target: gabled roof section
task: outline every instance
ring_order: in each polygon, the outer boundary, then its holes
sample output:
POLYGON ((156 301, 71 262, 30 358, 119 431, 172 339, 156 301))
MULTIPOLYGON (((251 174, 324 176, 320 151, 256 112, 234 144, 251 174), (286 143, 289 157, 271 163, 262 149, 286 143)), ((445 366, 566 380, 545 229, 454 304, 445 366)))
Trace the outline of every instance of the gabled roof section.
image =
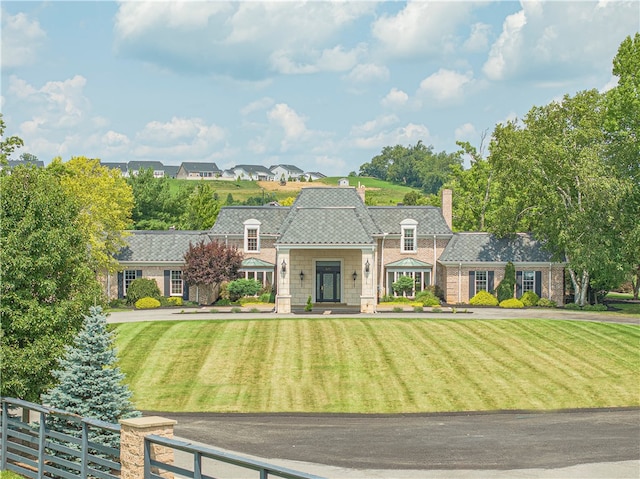
POLYGON ((138 171, 141 169, 152 169, 156 171, 164 170, 164 165, 159 161, 128 161, 128 171, 138 171))
POLYGON ((417 232, 418 236, 425 235, 443 235, 452 234, 451 230, 446 223, 442 214, 440 208, 429 206, 396 206, 392 207, 369 207, 368 210, 379 229, 388 234, 401 234, 401 223, 403 220, 410 219, 417 221, 417 232))
POLYGON ((279 165, 274 165, 269 168, 271 170, 276 169, 274 168, 280 167, 290 172, 302 174, 303 170, 294 165, 282 164, 277 164, 279 165))
POLYGON ((246 165, 237 165, 231 170, 242 169, 249 173, 258 173, 268 175, 273 175, 273 174, 270 170, 263 166, 259 165, 250 165, 244 164, 246 165))
POLYGON ((290 209, 289 207, 275 206, 228 206, 221 208, 215 223, 209 233, 215 236, 234 235, 244 235, 244 222, 249 219, 257 219, 260 223, 260 235, 269 234, 274 235, 278 233, 290 209))
POLYGON ((219 172, 221 171, 215 163, 205 162, 182 162, 181 166, 188 172, 219 172))
POLYGON ((373 244, 373 235, 380 234, 380 230, 373 221, 355 188, 344 188, 308 187, 302 189, 291 209, 281 229, 281 236, 277 243, 282 244, 373 244))
POLYGON ((428 268, 432 267, 432 264, 412 258, 405 258, 385 265, 386 268, 428 268))
POLYGON ((128 164, 125 162, 101 162, 101 165, 112 169, 119 169, 122 173, 126 172, 128 168, 128 164))
POLYGON ((489 233, 455 233, 439 259, 440 262, 462 262, 466 263, 483 262, 496 262, 531 263, 542 262, 546 263, 553 262, 553 256, 545 250, 542 243, 535 240, 529 233, 519 233, 512 237, 499 238, 489 233))
POLYGON ((188 249, 190 243, 195 244, 202 240, 208 241, 207 231, 193 231, 167 230, 161 231, 143 230, 141 231, 131 231, 130 236, 126 238, 127 246, 121 249, 120 253, 115 258, 120 262, 130 262, 134 263, 141 262, 184 262, 184 255, 188 249))
POLYGON ((7 167, 9 168, 13 168, 19 166, 25 166, 32 165, 38 168, 43 168, 45 163, 41 160, 34 160, 36 161, 28 160, 8 160, 7 163, 7 167))

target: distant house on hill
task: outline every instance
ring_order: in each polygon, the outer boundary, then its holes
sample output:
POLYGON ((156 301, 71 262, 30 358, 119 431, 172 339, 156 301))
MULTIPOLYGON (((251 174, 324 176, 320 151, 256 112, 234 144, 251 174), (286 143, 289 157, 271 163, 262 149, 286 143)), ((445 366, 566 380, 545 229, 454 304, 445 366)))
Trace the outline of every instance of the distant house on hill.
POLYGON ((128 164, 128 170, 129 176, 136 176, 140 170, 145 169, 153 169, 153 177, 160 178, 165 176, 165 168, 163 164, 158 161, 130 161, 128 164))
POLYGON ((295 181, 305 174, 301 169, 293 165, 281 164, 279 165, 272 165, 269 169, 273 174, 276 181, 283 179, 286 181, 294 180, 295 181))
POLYGON ((122 177, 127 177, 129 176, 128 169, 128 164, 125 162, 101 162, 101 165, 107 167, 111 169, 119 170, 122 177))
MULTIPOLYGON (((44 162, 40 160, 33 161, 29 160, 8 160, 5 169, 10 170, 18 166, 27 165, 32 165, 38 168, 44 168, 44 162)), ((0 165, 0 171, 4 168, 0 165)))
POLYGON ((319 172, 307 172, 303 175, 307 181, 315 181, 326 177, 327 176, 319 172))
POLYGON ((173 165, 165 165, 164 168, 165 173, 165 177, 172 178, 177 178, 177 174, 179 169, 179 166, 173 165))
POLYGON ((203 179, 211 180, 221 176, 222 172, 215 163, 193 162, 183 162, 178 169, 177 178, 180 179, 196 180, 203 179))
POLYGON ((224 172, 223 176, 230 178, 255 181, 274 181, 274 175, 270 170, 263 166, 257 165, 249 165, 246 164, 242 165, 238 165, 224 172))

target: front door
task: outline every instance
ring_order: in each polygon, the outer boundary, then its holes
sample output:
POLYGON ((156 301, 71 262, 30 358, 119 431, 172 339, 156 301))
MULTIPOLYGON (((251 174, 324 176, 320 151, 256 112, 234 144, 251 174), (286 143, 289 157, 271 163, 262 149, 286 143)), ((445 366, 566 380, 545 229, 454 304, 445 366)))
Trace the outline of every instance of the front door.
POLYGON ((316 302, 340 302, 341 282, 340 261, 318 261, 316 264, 316 302))

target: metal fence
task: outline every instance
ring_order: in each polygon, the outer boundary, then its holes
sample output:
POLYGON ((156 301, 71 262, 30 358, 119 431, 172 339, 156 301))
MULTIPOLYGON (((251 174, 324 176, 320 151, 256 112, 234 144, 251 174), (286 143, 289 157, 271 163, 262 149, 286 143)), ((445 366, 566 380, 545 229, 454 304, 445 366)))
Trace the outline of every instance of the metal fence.
POLYGON ((17 399, 2 398, 2 416, 0 446, 0 470, 9 470, 30 478, 38 479, 47 477, 69 479, 93 477, 100 479, 114 479, 120 477, 120 451, 118 447, 113 447, 98 443, 93 439, 99 436, 113 436, 115 444, 119 443, 120 425, 81 417, 58 409, 50 408, 17 399))
MULTIPOLYGON (((289 479, 325 479, 319 476, 300 472, 247 458, 211 448, 155 435, 145 436, 145 479, 163 479, 162 471, 173 473, 179 477, 191 479, 223 479, 220 470, 208 472, 211 474, 215 472, 215 476, 205 474, 203 463, 204 458, 222 463, 237 466, 245 470, 255 471, 260 479, 267 479, 271 477, 289 479), (189 469, 155 460, 152 456, 152 445, 156 445, 173 450, 175 452, 180 451, 190 456, 193 467, 189 469)), ((211 465, 208 469, 216 469, 215 465, 211 465)))

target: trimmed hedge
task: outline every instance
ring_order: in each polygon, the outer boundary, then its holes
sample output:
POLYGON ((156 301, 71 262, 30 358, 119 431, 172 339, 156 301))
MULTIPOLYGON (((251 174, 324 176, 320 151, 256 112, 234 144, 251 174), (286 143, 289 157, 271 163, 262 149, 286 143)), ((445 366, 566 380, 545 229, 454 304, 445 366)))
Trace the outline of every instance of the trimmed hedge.
POLYGON ((498 306, 498 299, 486 291, 479 291, 474 297, 470 299, 470 304, 480 306, 498 306))
POLYGON ((135 308, 138 309, 152 309, 159 308, 161 305, 160 301, 154 298, 150 297, 144 297, 135 302, 135 308))
POLYGON ((138 278, 131 282, 127 289, 126 300, 129 305, 134 304, 139 300, 143 298, 150 297, 159 300, 162 296, 159 288, 155 280, 150 278, 138 278))
POLYGON ((432 291, 428 290, 423 290, 418 293, 415 298, 415 301, 421 302, 425 306, 440 306, 440 300, 432 291))
POLYGON ((557 307, 557 306, 556 302, 546 298, 540 298, 537 303, 537 307, 548 308, 553 308, 557 307))
POLYGON ((524 293, 520 299, 524 305, 525 306, 537 306, 538 303, 540 299, 539 297, 535 292, 531 291, 528 291, 524 293))
POLYGON ((524 308, 524 306, 523 302, 518 299, 514 298, 510 298, 499 303, 499 307, 501 308, 512 309, 517 309, 524 308))
POLYGON ((168 298, 167 299, 167 303, 172 306, 181 306, 183 305, 183 301, 182 297, 177 296, 173 296, 168 298))

